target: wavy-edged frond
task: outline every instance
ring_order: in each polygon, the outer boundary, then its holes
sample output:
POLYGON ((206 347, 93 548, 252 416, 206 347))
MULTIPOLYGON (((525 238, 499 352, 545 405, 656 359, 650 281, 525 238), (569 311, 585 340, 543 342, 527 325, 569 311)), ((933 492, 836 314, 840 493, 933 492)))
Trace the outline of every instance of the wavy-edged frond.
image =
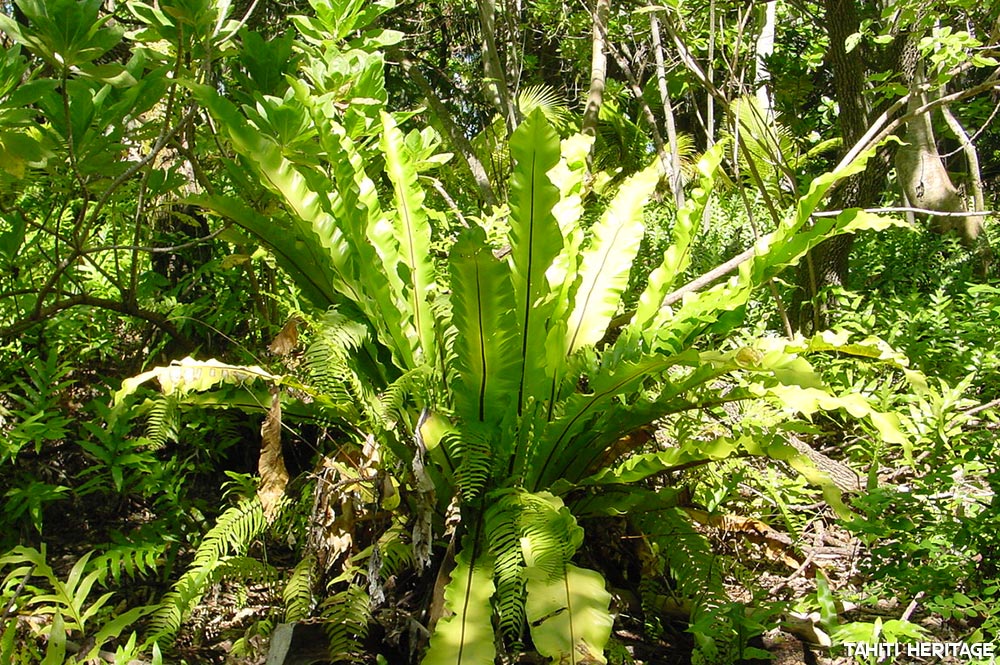
POLYGON ((272 374, 258 366, 241 366, 226 364, 214 359, 199 361, 189 357, 179 360, 172 361, 169 366, 157 367, 136 376, 123 380, 121 389, 115 393, 114 400, 116 404, 121 404, 124 399, 135 392, 141 384, 155 378, 159 383, 164 394, 181 394, 208 390, 222 384, 240 384, 263 380, 277 383, 283 380, 281 376, 272 374))
POLYGON ((600 574, 571 564, 570 559, 583 540, 583 531, 560 499, 546 492, 522 494, 523 508, 521 513, 522 551, 525 563, 526 616, 534 645, 540 654, 553 658, 556 662, 574 665, 589 663, 607 663, 603 653, 611 634, 613 619, 610 609, 611 597, 600 574))
POLYGON ((146 644, 158 643, 162 645, 171 643, 190 609, 198 602, 215 579, 216 570, 224 561, 229 551, 238 555, 245 553, 252 541, 262 533, 267 524, 262 504, 254 497, 224 511, 203 539, 196 551, 192 564, 164 597, 151 617, 146 644))
POLYGON ((594 225, 590 244, 582 253, 581 282, 575 293, 574 305, 570 315, 566 335, 567 352, 571 354, 583 346, 594 345, 603 337, 612 318, 616 313, 644 233, 642 211, 659 180, 659 165, 655 164, 631 177, 622 185, 598 222, 594 225))
POLYGON ((522 360, 517 338, 517 321, 509 267, 494 257, 487 243, 484 230, 476 225, 462 233, 452 249, 450 256, 452 324, 455 328, 454 363, 458 371, 459 388, 453 391, 456 412, 467 421, 499 422, 516 395, 522 360))
POLYGON ((558 137, 539 109, 525 119, 510 138, 510 148, 515 164, 511 180, 510 204, 510 235, 512 278, 520 335, 522 362, 517 392, 518 413, 522 412, 525 401, 528 397, 544 398, 549 387, 546 382, 545 355, 546 320, 553 305, 549 298, 550 288, 545 274, 563 246, 563 237, 552 210, 559 199, 559 190, 548 176, 548 171, 558 164, 560 157, 558 137))
POLYGON ((314 604, 315 568, 316 562, 314 556, 305 556, 296 565, 289 576, 282 591, 282 597, 285 608, 284 621, 290 623, 302 620, 310 616, 314 604))
POLYGON ((434 355, 434 321, 429 300, 434 279, 430 248, 431 232, 424 205, 424 194, 417 181, 416 171, 407 154, 402 133, 390 115, 381 112, 383 130, 381 145, 385 157, 387 173, 393 185, 395 210, 389 219, 396 236, 396 248, 384 245, 378 249, 386 250, 382 257, 388 273, 399 275, 408 309, 404 311, 406 320, 410 321, 416 334, 412 342, 414 349, 420 348, 425 362, 432 362, 434 355))
POLYGON ((806 194, 799 199, 794 215, 783 221, 775 231, 757 241, 754 259, 741 265, 736 276, 724 283, 686 299, 677 311, 661 310, 649 328, 651 334, 647 340, 653 350, 670 353, 686 346, 692 336, 718 323, 724 313, 736 310, 745 304, 754 290, 789 266, 794 265, 812 248, 830 237, 867 229, 879 230, 893 226, 906 225, 904 221, 853 209, 846 210, 835 217, 816 217, 812 215, 830 187, 836 182, 863 170, 868 159, 875 153, 871 149, 842 169, 815 178, 806 194))
POLYGON ((431 638, 429 647, 422 661, 421 665, 493 665, 496 654, 490 601, 494 591, 492 554, 484 547, 478 527, 463 539, 461 551, 455 556, 455 565, 451 573, 451 578, 445 589, 445 606, 452 615, 439 621, 431 638))
POLYGON ((366 313, 380 340, 389 348, 398 367, 404 369, 414 366, 413 344, 417 334, 404 315, 408 308, 402 280, 393 258, 398 256, 400 243, 387 217, 382 210, 375 185, 365 171, 363 157, 342 126, 329 122, 323 129, 323 144, 328 153, 337 187, 333 197, 333 211, 357 255, 356 268, 359 287, 367 297, 367 302, 358 304, 366 313))
POLYGON ((755 96, 748 95, 736 99, 730 106, 730 128, 724 136, 732 140, 738 139, 738 158, 741 169, 744 173, 752 172, 747 162, 752 162, 752 166, 763 181, 763 185, 772 196, 780 196, 782 181, 790 177, 789 166, 797 161, 796 149, 791 132, 773 117, 768 117, 755 96))
MULTIPOLYGON (((219 121, 220 126, 226 131, 235 150, 258 171, 266 185, 282 198, 293 213, 304 243, 311 247, 309 255, 331 271, 333 288, 353 302, 364 305, 365 301, 350 276, 353 272, 351 250, 330 209, 330 182, 325 175, 306 166, 293 164, 284 157, 278 144, 248 123, 236 107, 208 86, 190 84, 193 93, 219 121)), ((302 252, 300 258, 305 261, 307 254, 302 252)))
POLYGON ((311 229, 304 228, 288 215, 280 214, 265 215, 252 209, 236 197, 217 194, 188 197, 185 201, 211 211, 237 224, 240 228, 269 249, 279 267, 286 273, 299 288, 306 299, 319 308, 323 309, 343 302, 343 296, 337 289, 338 274, 326 257, 327 252, 315 239, 311 229))
POLYGON ((664 253, 663 262, 651 272, 646 287, 640 296, 635 313, 629 324, 630 329, 636 331, 643 330, 659 311, 663 301, 677 279, 687 268, 690 263, 690 252, 696 231, 712 193, 715 175, 724 156, 725 142, 719 142, 703 155, 696 166, 701 178, 699 185, 690 195, 684 206, 679 210, 673 232, 673 242, 664 253))

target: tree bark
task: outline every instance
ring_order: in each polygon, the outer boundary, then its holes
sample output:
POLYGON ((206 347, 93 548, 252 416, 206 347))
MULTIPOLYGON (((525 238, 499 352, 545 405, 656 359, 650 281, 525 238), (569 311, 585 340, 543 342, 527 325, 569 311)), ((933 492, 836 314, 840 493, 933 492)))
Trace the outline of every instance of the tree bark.
MULTIPOLYGON (((859 52, 847 53, 846 39, 860 30, 860 21, 855 0, 824 0, 826 24, 830 43, 828 58, 833 75, 833 87, 839 107, 839 123, 843 140, 842 153, 846 153, 864 136, 869 124, 869 112, 863 96, 865 77, 864 61, 859 52)), ((840 235, 823 242, 811 250, 800 264, 798 286, 792 309, 797 328, 804 333, 815 332, 829 327, 829 302, 820 297, 825 288, 848 285, 848 262, 853 242, 853 235, 840 235)), ((872 207, 877 199, 881 183, 888 169, 884 159, 870 159, 865 171, 849 178, 836 192, 831 203, 834 208, 872 207)))
POLYGON ((389 47, 387 50, 391 57, 397 60, 422 93, 439 121, 452 147, 458 154, 463 164, 477 185, 480 200, 485 206, 494 207, 498 205, 496 196, 484 166, 475 153, 467 137, 455 123, 449 111, 438 97, 429 82, 420 70, 402 51, 395 47, 389 47))
POLYGON ((482 47, 482 54, 486 84, 486 91, 490 100, 504 119, 509 135, 513 133, 519 123, 519 114, 515 103, 511 98, 506 75, 500 59, 495 37, 495 0, 477 0, 483 42, 482 47))
POLYGON ((756 97, 765 120, 769 123, 774 122, 773 99, 769 89, 770 76, 766 60, 774 53, 777 0, 771 0, 765 3, 764 14, 764 21, 755 46, 756 57, 755 88, 756 97))
POLYGON ((610 0, 597 0, 593 20, 591 76, 587 101, 582 120, 581 129, 582 133, 595 137, 605 87, 607 66, 606 39, 607 24, 610 11, 610 0))
POLYGON ((659 23, 656 13, 650 13, 652 43, 656 67, 657 82, 665 117, 665 124, 670 151, 671 170, 669 174, 670 184, 676 207, 681 208, 684 204, 684 195, 678 142, 674 115, 667 85, 665 67, 659 23))

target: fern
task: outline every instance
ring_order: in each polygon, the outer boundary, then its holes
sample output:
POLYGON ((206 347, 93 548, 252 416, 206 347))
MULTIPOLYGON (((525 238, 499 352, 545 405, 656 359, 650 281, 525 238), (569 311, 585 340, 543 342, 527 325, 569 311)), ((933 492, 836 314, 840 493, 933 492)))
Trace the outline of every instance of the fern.
POLYGON ((546 492, 522 495, 523 509, 521 515, 521 547, 525 563, 526 595, 525 611, 534 645, 541 654, 571 665, 587 663, 606 663, 603 652, 610 638, 613 622, 609 607, 612 598, 605 588, 603 577, 598 573, 571 565, 570 560, 583 539, 583 531, 560 499, 546 492))
POLYGON ((96 569, 101 571, 100 582, 105 585, 109 577, 117 584, 121 583, 123 574, 130 579, 134 579, 151 574, 161 564, 161 558, 165 555, 168 543, 162 540, 157 541, 131 542, 113 544, 102 554, 93 559, 93 564, 96 569))
POLYGON ((285 607, 285 622, 291 623, 302 620, 310 616, 313 607, 314 591, 315 559, 308 555, 297 563, 283 589, 282 596, 285 607))
POLYGON ((350 663, 362 662, 365 654, 364 644, 371 619, 370 599, 364 585, 357 582, 357 578, 362 572, 355 568, 350 570, 331 582, 331 586, 346 582, 346 588, 329 596, 321 606, 320 616, 324 624, 330 652, 330 661, 350 663))
POLYGON ((150 401, 150 407, 146 415, 146 437, 153 448, 158 449, 166 445, 167 441, 176 439, 179 426, 178 407, 178 400, 175 394, 163 394, 150 401))
POLYGON ((156 643, 162 646, 172 643, 186 615, 216 579, 217 569, 225 563, 227 552, 244 553, 256 537, 267 527, 263 507, 255 497, 247 499, 223 512, 212 529, 206 534, 196 551, 192 563, 171 590, 164 597, 151 618, 146 645, 156 643))
POLYGON ((521 550, 521 534, 519 524, 521 505, 516 494, 507 493, 494 502, 486 512, 484 518, 487 540, 495 560, 494 575, 496 590, 493 602, 498 619, 498 626, 504 638, 510 642, 512 650, 516 651, 523 640, 523 633, 526 620, 525 611, 525 597, 524 560, 521 550))
POLYGON ((460 434, 446 436, 446 444, 458 459, 458 466, 455 473, 455 480, 459 491, 464 501, 469 502, 474 501, 484 489, 490 477, 493 462, 492 447, 488 438, 489 432, 477 427, 468 427, 460 434))

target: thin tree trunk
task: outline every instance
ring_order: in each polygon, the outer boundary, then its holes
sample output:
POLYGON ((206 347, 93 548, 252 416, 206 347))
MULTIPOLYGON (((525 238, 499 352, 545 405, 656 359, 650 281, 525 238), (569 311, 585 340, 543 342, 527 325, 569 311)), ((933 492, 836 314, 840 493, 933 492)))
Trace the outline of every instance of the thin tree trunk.
MULTIPOLYGON (((833 85, 840 112, 838 118, 843 139, 843 151, 848 150, 863 137, 868 127, 868 111, 863 95, 865 76, 863 61, 858 52, 847 53, 846 41, 849 36, 859 31, 860 23, 855 0, 824 0, 826 24, 830 42, 829 59, 833 75, 833 85)), ((829 326, 829 304, 818 297, 824 289, 834 286, 846 287, 848 278, 848 261, 853 242, 853 235, 841 235, 822 242, 810 251, 800 265, 799 286, 793 305, 797 327, 804 332, 815 332, 829 326)), ((835 208, 872 207, 878 194, 879 173, 878 160, 872 159, 865 171, 848 179, 836 192, 832 204, 835 208)))
POLYGON ((476 184, 479 191, 479 197, 483 204, 490 207, 497 207, 497 199, 484 166, 476 155, 467 137, 455 123, 449 111, 436 94, 429 82, 417 66, 399 48, 391 47, 388 50, 389 55, 400 63, 405 73, 409 75, 420 90, 440 123, 452 147, 456 152, 476 184))
POLYGON ((979 159, 977 151, 967 132, 957 118, 953 114, 948 105, 942 105, 941 110, 946 122, 959 139, 968 165, 969 173, 969 181, 973 196, 975 211, 981 211, 985 209, 984 193, 979 159))
MULTIPOLYGON (((630 65, 628 59, 632 56, 627 51, 623 54, 617 47, 611 44, 610 49, 616 61, 625 74, 634 97, 639 105, 650 131, 654 146, 665 173, 670 177, 671 171, 670 158, 666 151, 666 146, 660 133, 655 116, 645 99, 643 92, 638 80, 630 65)), ((623 49, 628 48, 623 45, 623 49)))
POLYGON ((511 99, 506 75, 500 59, 495 37, 495 0, 477 0, 483 41, 482 52, 486 82, 486 90, 490 100, 504 119, 509 134, 513 133, 519 122, 519 114, 516 106, 511 99))
POLYGON ((769 123, 774 122, 773 99, 769 89, 770 76, 766 61, 774 52, 777 0, 770 0, 765 4, 763 25, 755 46, 756 57, 755 88, 756 97, 765 120, 769 123))
POLYGON ((606 43, 607 24, 610 11, 610 0, 597 0, 593 20, 592 55, 590 86, 581 126, 581 132, 595 137, 605 87, 607 66, 606 43))
POLYGON ((652 42, 656 66, 657 81, 663 107, 668 141, 671 149, 670 158, 671 163, 670 184, 675 202, 678 209, 684 205, 684 197, 679 149, 674 115, 667 85, 663 52, 660 32, 659 21, 655 13, 650 14, 652 42))

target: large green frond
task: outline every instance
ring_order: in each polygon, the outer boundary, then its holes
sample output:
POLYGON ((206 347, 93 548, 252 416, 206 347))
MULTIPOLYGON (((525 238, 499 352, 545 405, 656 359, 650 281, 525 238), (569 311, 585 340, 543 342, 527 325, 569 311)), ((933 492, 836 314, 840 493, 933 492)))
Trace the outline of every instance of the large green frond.
POLYGON ((629 275, 643 236, 642 210, 659 181, 659 167, 655 164, 629 178, 621 187, 603 215, 594 227, 591 244, 582 254, 581 282, 575 294, 575 304, 569 319, 567 334, 567 352, 573 353, 583 346, 596 344, 603 336, 620 303, 621 295, 627 286, 629 275))
POLYGON ((329 154, 337 187, 333 202, 333 209, 357 256, 355 263, 359 287, 367 297, 366 302, 358 304, 366 313, 379 338, 391 352, 395 363, 402 370, 416 365, 413 352, 417 332, 403 314, 408 310, 402 281, 389 257, 398 257, 399 244, 381 208, 374 182, 366 175, 363 158, 352 140, 341 126, 324 121, 321 127, 325 148, 329 154))
POLYGON ((673 232, 673 242, 664 253, 663 262, 650 274, 647 285, 640 297, 636 311, 629 325, 630 330, 641 330, 653 319, 676 280, 687 268, 690 263, 690 252, 695 234, 712 193, 715 175, 724 156, 725 142, 719 142, 703 155, 696 166, 701 176, 700 184, 691 194, 683 207, 679 210, 673 232))
POLYGON ((563 238, 552 210, 559 199, 559 191, 547 174, 560 160, 558 137, 540 110, 535 110, 516 130, 510 140, 510 146, 515 165, 511 181, 510 206, 510 235, 512 274, 520 333, 522 364, 517 393, 518 414, 522 412, 526 399, 546 397, 545 346, 547 314, 552 307, 549 285, 545 274, 562 247, 563 238))
POLYGON ((388 252, 382 257, 388 272, 397 274, 402 283, 408 309, 405 313, 416 332, 415 346, 421 349, 426 362, 434 358, 434 320, 429 299, 434 278, 430 252, 431 230, 424 207, 424 194, 417 181, 416 172, 407 155, 402 134, 389 114, 382 112, 383 131, 381 145, 385 156, 387 173, 394 186, 395 214, 388 216, 399 246, 396 253, 388 252))
POLYGON ((611 595, 606 591, 603 577, 596 572, 578 567, 569 562, 582 541, 583 533, 570 512, 557 497, 545 492, 523 496, 524 508, 521 515, 522 529, 522 551, 525 563, 526 595, 526 616, 534 645, 540 654, 566 664, 607 663, 603 653, 611 634, 613 619, 610 609, 611 595))
POLYGON ((486 242, 484 230, 474 227, 461 234, 450 254, 452 323, 456 331, 454 350, 460 388, 454 391, 456 412, 467 421, 499 422, 516 396, 522 360, 516 337, 517 325, 509 267, 494 257, 486 242))
POLYGON ((478 533, 471 533, 464 538, 461 550, 456 557, 450 580, 445 590, 445 606, 452 615, 439 622, 431 638, 429 648, 422 661, 422 665, 493 665, 496 656, 490 600, 494 592, 492 555, 484 549, 478 533))

